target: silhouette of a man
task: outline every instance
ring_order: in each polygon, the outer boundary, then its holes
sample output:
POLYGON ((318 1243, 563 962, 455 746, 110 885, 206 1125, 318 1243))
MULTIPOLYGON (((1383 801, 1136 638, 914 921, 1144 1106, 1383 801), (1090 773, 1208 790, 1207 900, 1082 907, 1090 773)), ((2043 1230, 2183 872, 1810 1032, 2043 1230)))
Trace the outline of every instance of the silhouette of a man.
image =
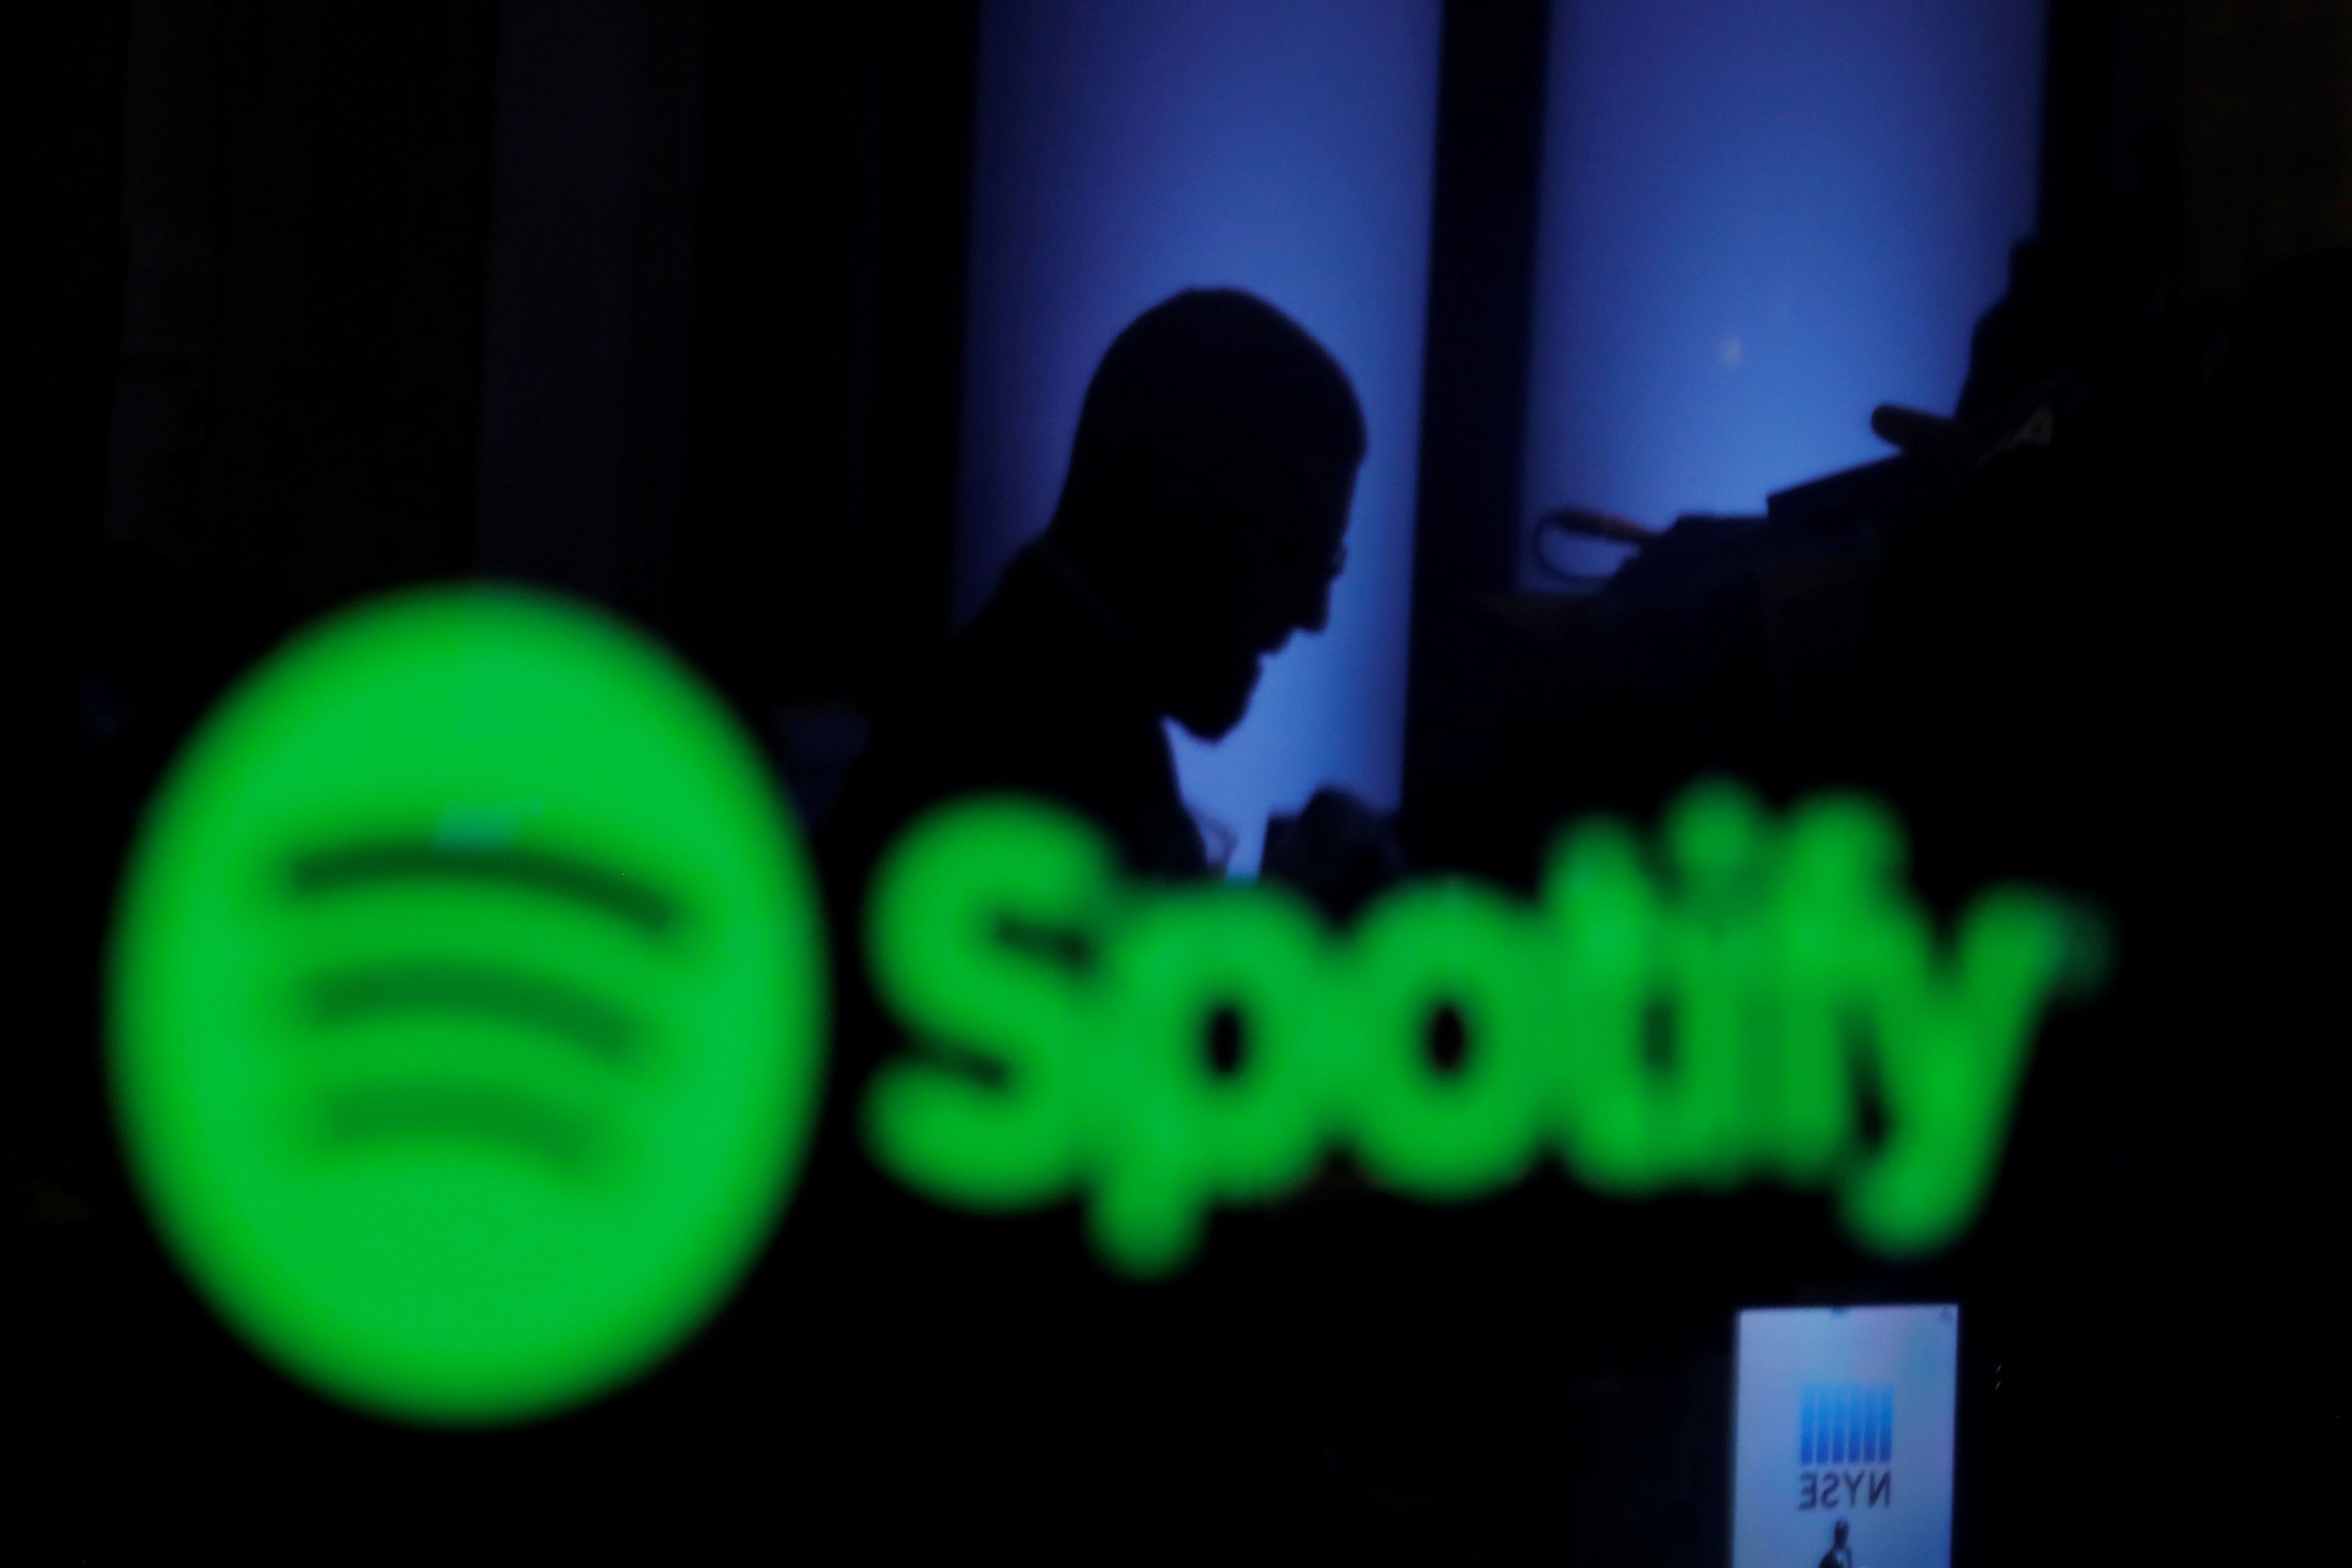
MULTIPOLYGON (((981 791, 1022 791, 1073 807, 1108 831, 1132 873, 1185 878, 1208 870, 1201 835, 1180 795, 1164 724, 1171 717, 1203 738, 1225 736, 1244 716, 1265 654, 1325 623, 1366 433, 1353 389, 1332 358, 1288 318, 1251 295, 1217 289, 1178 294, 1133 321, 1109 347, 1087 392, 1060 503, 1043 536, 1010 562, 992 598, 952 640, 926 690, 881 729, 845 782, 820 841, 835 922, 839 1016, 835 1124, 850 1127, 866 1075, 897 1043, 862 962, 863 901, 875 865, 906 826, 937 803, 981 791)), ((805 1193, 802 1243, 805 1277, 845 1280, 841 1360, 872 1385, 854 1406, 879 1410, 917 1396, 930 1409, 989 1411, 987 1442, 971 1445, 958 1484, 977 1500, 1045 1482, 1124 1528, 1152 1496, 1306 1496, 1316 1458, 1304 1437, 1269 1422, 1236 1427, 1232 1415, 1272 1378, 1262 1335, 1226 1329, 1247 1315, 1203 1307, 1202 1296, 1123 1290, 1050 1218, 984 1229, 941 1217, 876 1176, 845 1137, 820 1140, 805 1193), (942 1333, 938 1303, 950 1299, 959 1333, 942 1333)))
POLYGON ((834 884, 861 889, 875 860, 906 822, 940 800, 981 790, 1018 790, 1052 798, 1082 810, 1112 834, 1132 871, 1181 878, 1207 870, 1200 832, 1181 800, 1161 720, 1170 716, 1203 739, 1223 737, 1244 717, 1264 659, 1298 632, 1324 629, 1365 438, 1361 412, 1345 372, 1321 346, 1276 308, 1243 291, 1187 290, 1142 314, 1114 340, 1088 385, 1061 500, 1044 535, 1010 563, 992 599, 952 641, 934 680, 911 710, 886 727, 849 779, 825 839, 834 884))
POLYGON ((1820 1563, 1817 1568, 1853 1568, 1853 1556, 1848 1542, 1850 1526, 1848 1521, 1841 1519, 1833 1525, 1833 1542, 1820 1563))

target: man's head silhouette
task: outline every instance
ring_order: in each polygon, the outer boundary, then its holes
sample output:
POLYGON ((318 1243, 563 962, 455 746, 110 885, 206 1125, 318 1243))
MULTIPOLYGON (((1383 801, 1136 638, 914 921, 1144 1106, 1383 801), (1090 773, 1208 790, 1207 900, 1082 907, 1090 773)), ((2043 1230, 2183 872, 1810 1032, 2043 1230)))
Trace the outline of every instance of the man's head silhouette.
POLYGON ((1231 731, 1245 712, 1263 660, 1297 632, 1323 630, 1366 436, 1360 410, 1345 372, 1318 342, 1270 304, 1235 289, 1188 290, 1143 313, 1112 342, 1087 389, 1063 495, 1046 537, 1052 559, 1077 578, 1135 642, 1155 705, 1194 734, 1213 740, 1231 731))

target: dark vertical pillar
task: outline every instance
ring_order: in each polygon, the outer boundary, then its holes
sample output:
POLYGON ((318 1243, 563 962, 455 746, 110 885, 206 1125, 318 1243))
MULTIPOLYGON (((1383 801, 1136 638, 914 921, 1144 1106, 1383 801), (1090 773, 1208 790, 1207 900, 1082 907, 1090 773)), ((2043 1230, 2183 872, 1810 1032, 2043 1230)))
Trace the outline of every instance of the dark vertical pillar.
POLYGON ((476 565, 485 572, 537 580, 602 601, 656 625, 667 619, 686 441, 702 7, 640 0, 505 0, 499 9, 499 88, 483 355, 481 449, 476 488, 476 565))
POLYGON ((461 571, 468 559, 478 412, 494 35, 489 11, 457 5, 352 4, 323 7, 224 4, 216 37, 214 350, 196 549, 206 559, 265 576, 296 615, 393 583, 461 571))
POLYGON ((724 0, 709 8, 686 519, 680 543, 678 635, 701 665, 751 707, 844 698, 854 684, 860 544, 873 441, 872 342, 880 305, 879 256, 885 204, 888 8, 779 5, 724 0))
MULTIPOLYGON (((20 575, 37 604, 57 602, 49 585, 96 539, 103 515, 110 407, 121 339, 125 253, 122 215, 122 168, 128 18, 121 4, 42 8, 14 19, 9 43, 27 66, 14 110, 21 116, 20 170, 5 217, 19 293, 8 314, 7 358, 15 395, 5 495, 20 575)), ((65 708, 44 706, 50 743, 63 740, 65 708)), ((52 758, 64 755, 61 744, 36 747, 52 758)), ((64 692, 44 683, 44 695, 64 692)))
POLYGON ((21 297, 9 311, 9 361, 16 391, 8 497, 18 537, 36 536, 62 560, 64 543, 94 536, 103 507, 110 407, 121 330, 123 277, 122 166, 128 17, 121 4, 49 7, 16 19, 9 38, 28 68, 22 75, 20 169, 7 218, 21 297))
POLYGON ((1505 591, 1513 586, 1549 21, 1549 0, 1449 0, 1444 10, 1417 494, 1412 669, 1409 676, 1404 798, 1408 820, 1429 793, 1452 744, 1447 679, 1461 608, 1475 595, 1505 591))
POLYGON ((979 16, 977 0, 931 5, 902 2, 894 8, 888 141, 890 197, 885 242, 883 333, 878 346, 875 482, 867 524, 857 695, 868 713, 887 712, 919 680, 950 632, 979 16))
MULTIPOLYGON (((95 986, 89 956, 107 894, 89 873, 78 736, 93 704, 80 668, 105 494, 110 404, 121 338, 124 268, 121 216, 126 6, 94 3, 28 8, 11 16, 6 37, 25 65, 12 78, 23 131, 5 215, 17 297, 9 303, 6 350, 12 391, 6 474, 0 481, 17 626, 10 756, 20 793, 14 873, 25 888, 11 967, 23 980, 15 1003, 20 1033, 0 1073, 0 1138, 5 1138, 11 1217, 9 1273, 22 1284, 12 1329, 36 1411, 56 1375, 64 1329, 83 1304, 69 1278, 86 1235, 92 1176, 104 1163, 94 1043, 95 986)), ((54 1437, 34 1445, 27 1498, 65 1481, 54 1437)))
POLYGON ((2105 206, 2114 152, 2116 86, 2113 66, 2121 29, 2120 0, 2052 0, 2048 18, 2038 232, 2044 240, 2060 240, 2105 206))
POLYGON ((686 510, 679 546, 677 635, 698 662, 765 723, 777 708, 831 712, 879 706, 919 674, 946 636, 975 21, 971 4, 785 6, 720 0, 709 11, 686 510))
POLYGON ((119 368, 114 381, 106 534, 118 543, 184 554, 192 545, 192 485, 207 398, 213 276, 212 57, 216 7, 201 0, 138 0, 131 6, 122 156, 122 229, 127 249, 119 368))

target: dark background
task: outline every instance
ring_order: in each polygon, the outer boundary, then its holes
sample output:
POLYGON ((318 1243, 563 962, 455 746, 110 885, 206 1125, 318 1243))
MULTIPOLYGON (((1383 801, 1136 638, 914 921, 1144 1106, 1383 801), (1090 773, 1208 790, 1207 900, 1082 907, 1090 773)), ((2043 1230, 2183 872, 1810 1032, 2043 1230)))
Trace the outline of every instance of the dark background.
MULTIPOLYGON (((661 632, 727 695, 811 809, 946 640, 976 10, 970 5, 145 3, 41 6, 7 21, 24 76, 13 362, 23 384, 10 507, 29 633, 24 830, 37 901, 19 941, 31 996, 9 1055, 7 1149, 16 1499, 0 1530, 65 1561, 198 1541, 339 1554, 414 1531, 461 1553, 705 1535, 704 1546, 848 1555, 819 1533, 1022 1546, 1100 1511, 1132 1521, 1093 1541, 1108 1556, 1234 1511, 1206 1496, 1221 1431, 1196 1424, 1116 1504, 1047 1474, 975 1502, 988 1423, 839 1335, 842 1294, 812 1270, 855 1253, 819 1182, 744 1297, 668 1369, 601 1407, 526 1432, 448 1437, 381 1427, 322 1406, 256 1362, 207 1315, 160 1254, 118 1165, 100 1071, 96 965, 124 841, 163 763, 224 685, 298 624, 383 587, 480 570, 534 579, 608 602, 661 632)), ((1782 715, 1771 792, 1854 779, 1895 789, 1921 831, 1921 881, 1944 906, 1992 874, 2062 877, 2123 912, 2125 962, 2107 1004, 2060 1018, 2042 1040, 1999 1193, 1968 1242, 1928 1267, 1892 1271, 1847 1251, 1817 1201, 1769 1195, 1606 1205, 1551 1178, 1464 1212, 1365 1197, 1220 1223, 1208 1260, 1141 1317, 1100 1286, 1102 1322, 1244 1321, 1300 1353, 1234 1425, 1297 1433, 1307 1455, 1249 1509, 1285 1555, 1440 1562, 1720 1562, 1727 1541, 1729 1313, 1739 1304, 1958 1299, 1965 1308, 1959 1562, 2279 1552, 2276 1522, 2339 1493, 2343 1349, 2326 1261, 2341 1245, 2329 906, 2336 881, 2318 547, 2351 513, 2296 495, 2185 522, 2125 482, 2072 549, 2020 525, 1908 558, 1915 591, 1998 602, 1884 643, 1877 695, 1798 681, 1821 722, 1800 747, 1782 715), (2209 562, 2266 562, 2230 598, 2209 562), (2215 1483, 2250 1456, 2262 1485, 2215 1483)), ((1618 773, 1563 779, 1498 738, 1561 697, 1543 672, 1549 622, 1507 619, 1541 93, 1542 5, 1447 5, 1422 449, 1405 829, 1421 863, 1519 874, 1508 829, 1566 801, 1647 811, 1688 767, 1747 758, 1736 739, 1690 752, 1626 719, 1618 773), (1498 777, 1551 782, 1496 808, 1498 777)), ((2264 267, 2352 233, 2352 13, 2293 0, 2053 0, 2040 226, 2053 272, 2044 356, 2136 388, 2164 377, 2111 367, 2215 322, 2264 267)), ((2013 521, 2088 491, 1969 502, 2013 521)), ((1078 1250, 1066 1215, 1019 1244, 1078 1250)))

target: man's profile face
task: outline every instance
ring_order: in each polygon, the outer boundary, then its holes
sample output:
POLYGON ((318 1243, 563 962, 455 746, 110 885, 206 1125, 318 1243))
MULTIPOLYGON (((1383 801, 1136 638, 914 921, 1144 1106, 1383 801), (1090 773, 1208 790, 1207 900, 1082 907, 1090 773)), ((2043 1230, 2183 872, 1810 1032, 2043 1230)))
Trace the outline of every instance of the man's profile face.
POLYGON ((1196 402, 1134 399, 1094 409, 1072 472, 1079 515, 1106 521, 1089 538, 1095 565, 1135 622, 1131 630, 1150 653, 1159 710, 1202 739, 1218 740, 1240 724, 1254 693, 1264 660, 1300 631, 1320 632, 1328 621, 1331 587, 1344 563, 1344 538, 1361 454, 1343 449, 1286 451, 1226 414, 1196 402))
POLYGON ((1316 505, 1291 473, 1263 459, 1222 477, 1213 500, 1204 497, 1202 537, 1218 541, 1208 554, 1211 573, 1199 596, 1201 612, 1176 652, 1166 702, 1170 716, 1200 738, 1215 740, 1231 732, 1244 716, 1266 657, 1278 651, 1298 632, 1319 632, 1328 625, 1331 589, 1345 563, 1344 538, 1355 477, 1351 469, 1333 497, 1316 505))

